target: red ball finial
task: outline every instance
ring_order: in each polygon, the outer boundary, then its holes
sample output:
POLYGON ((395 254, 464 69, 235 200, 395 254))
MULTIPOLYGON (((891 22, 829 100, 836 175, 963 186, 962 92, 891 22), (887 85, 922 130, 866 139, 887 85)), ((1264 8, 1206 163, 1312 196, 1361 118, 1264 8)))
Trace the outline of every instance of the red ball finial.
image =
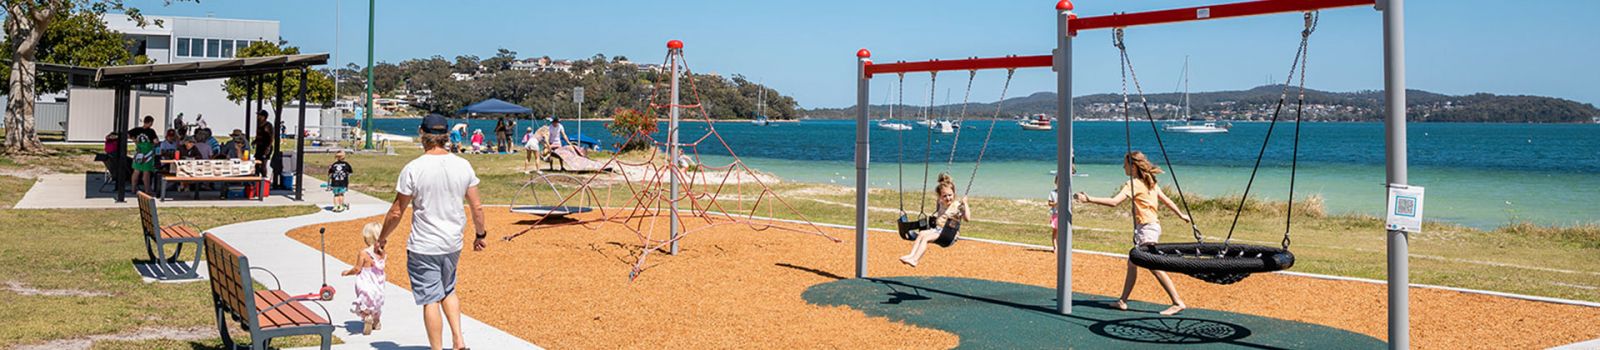
POLYGON ((1075 20, 1079 17, 1074 13, 1069 13, 1067 17, 1068 17, 1069 20, 1075 20))
POLYGON ((1060 0, 1056 5, 1056 9, 1059 10, 1065 11, 1074 9, 1073 5, 1070 0, 1060 0))
POLYGON ((671 49, 682 49, 683 47, 683 42, 679 40, 674 39, 667 42, 667 47, 671 49))
POLYGON ((869 58, 871 55, 870 51, 864 48, 863 48, 859 50, 856 54, 859 58, 869 58))

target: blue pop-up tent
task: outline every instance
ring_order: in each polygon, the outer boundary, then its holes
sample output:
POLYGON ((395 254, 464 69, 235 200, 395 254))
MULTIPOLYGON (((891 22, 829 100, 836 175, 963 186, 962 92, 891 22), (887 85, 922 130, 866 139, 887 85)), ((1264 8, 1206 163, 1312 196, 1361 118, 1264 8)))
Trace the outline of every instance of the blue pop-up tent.
POLYGON ((493 98, 490 98, 464 107, 456 112, 458 114, 467 114, 471 113, 484 114, 532 114, 531 109, 501 100, 493 98))

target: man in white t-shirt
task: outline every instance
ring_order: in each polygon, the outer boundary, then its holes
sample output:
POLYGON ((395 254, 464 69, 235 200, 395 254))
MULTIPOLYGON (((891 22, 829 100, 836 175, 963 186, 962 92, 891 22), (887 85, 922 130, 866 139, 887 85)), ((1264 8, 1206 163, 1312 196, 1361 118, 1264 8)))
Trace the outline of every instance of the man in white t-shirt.
POLYGON ((385 218, 382 231, 375 246, 381 255, 387 243, 387 239, 402 219, 408 206, 412 209, 412 228, 407 241, 406 264, 412 290, 417 304, 423 306, 424 321, 431 348, 437 350, 442 349, 440 309, 451 328, 454 349, 464 349, 466 345, 460 327, 460 302, 455 292, 457 266, 462 248, 466 217, 462 199, 470 206, 475 232, 474 251, 480 251, 486 247, 485 221, 477 185, 479 181, 471 164, 466 160, 448 152, 449 130, 446 119, 436 114, 430 114, 423 119, 419 134, 426 152, 402 168, 396 184, 397 197, 385 218))

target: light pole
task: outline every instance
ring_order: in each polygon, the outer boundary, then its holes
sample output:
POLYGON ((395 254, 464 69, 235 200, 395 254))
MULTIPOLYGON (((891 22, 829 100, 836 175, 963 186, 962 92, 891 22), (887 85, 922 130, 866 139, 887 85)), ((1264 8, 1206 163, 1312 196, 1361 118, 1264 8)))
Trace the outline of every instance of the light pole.
POLYGON ((366 134, 364 148, 370 150, 374 149, 372 115, 375 114, 373 96, 375 80, 374 53, 375 19, 375 12, 376 0, 369 0, 369 21, 368 36, 366 93, 366 112, 364 116, 363 126, 366 134))

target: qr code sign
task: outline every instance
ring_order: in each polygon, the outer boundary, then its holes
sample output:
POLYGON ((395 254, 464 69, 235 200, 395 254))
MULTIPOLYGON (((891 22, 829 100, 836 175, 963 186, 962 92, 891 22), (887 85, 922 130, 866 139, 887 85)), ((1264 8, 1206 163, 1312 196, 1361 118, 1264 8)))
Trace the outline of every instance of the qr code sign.
POLYGON ((1416 198, 1412 197, 1398 196, 1396 199, 1396 204, 1395 215, 1404 216, 1412 217, 1416 216, 1416 198))

